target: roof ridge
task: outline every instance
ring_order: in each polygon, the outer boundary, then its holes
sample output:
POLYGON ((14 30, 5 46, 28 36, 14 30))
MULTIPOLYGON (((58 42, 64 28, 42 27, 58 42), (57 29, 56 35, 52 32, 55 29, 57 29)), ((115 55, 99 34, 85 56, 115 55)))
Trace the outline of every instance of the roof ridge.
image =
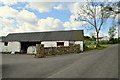
POLYGON ((47 31, 35 32, 27 32, 15 33, 8 33, 11 34, 23 34, 36 33, 45 33, 49 32, 47 33, 52 32, 61 32, 74 31, 84 31, 82 30, 59 30, 57 31, 47 31))

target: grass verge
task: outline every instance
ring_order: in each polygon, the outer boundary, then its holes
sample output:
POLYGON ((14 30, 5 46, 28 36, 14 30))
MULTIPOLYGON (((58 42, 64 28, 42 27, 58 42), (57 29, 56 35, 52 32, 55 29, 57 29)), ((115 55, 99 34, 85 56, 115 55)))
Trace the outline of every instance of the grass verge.
POLYGON ((100 46, 96 48, 96 45, 94 44, 89 44, 91 45, 86 45, 86 49, 85 47, 84 51, 94 50, 98 49, 96 50, 101 50, 110 46, 111 45, 113 44, 100 44, 100 46))

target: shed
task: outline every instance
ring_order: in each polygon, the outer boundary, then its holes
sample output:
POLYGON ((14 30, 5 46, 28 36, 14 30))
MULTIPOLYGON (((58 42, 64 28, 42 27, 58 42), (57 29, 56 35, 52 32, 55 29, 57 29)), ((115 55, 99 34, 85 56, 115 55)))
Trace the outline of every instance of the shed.
MULTIPOLYGON (((65 30, 61 31, 55 31, 39 32, 35 32, 19 33, 11 33, 6 36, 7 37, 3 39, 3 41, 4 45, 3 50, 5 46, 6 47, 9 49, 9 46, 10 48, 13 44, 15 45, 16 43, 16 46, 12 48, 14 48, 14 49, 15 51, 23 53, 27 53, 27 51, 28 47, 32 46, 36 46, 36 44, 44 44, 44 47, 52 47, 65 46, 69 46, 71 43, 76 44, 80 44, 81 50, 82 52, 83 50, 83 42, 84 38, 83 37, 84 35, 83 30, 65 30), (16 49, 17 47, 17 50, 15 50, 16 49)), ((11 51, 13 50, 9 50, 7 51, 11 51)), ((28 50, 31 51, 33 50, 28 50)))

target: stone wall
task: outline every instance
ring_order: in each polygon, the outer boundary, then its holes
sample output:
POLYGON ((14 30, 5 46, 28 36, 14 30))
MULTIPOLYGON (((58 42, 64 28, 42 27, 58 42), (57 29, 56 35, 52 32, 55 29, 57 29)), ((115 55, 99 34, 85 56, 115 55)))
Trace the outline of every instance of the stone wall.
POLYGON ((80 45, 79 44, 71 45, 67 47, 62 46, 60 47, 46 47, 48 48, 44 47, 45 46, 41 44, 37 44, 36 47, 36 53, 35 57, 40 58, 52 55, 58 55, 67 54, 76 53, 80 53, 80 45))

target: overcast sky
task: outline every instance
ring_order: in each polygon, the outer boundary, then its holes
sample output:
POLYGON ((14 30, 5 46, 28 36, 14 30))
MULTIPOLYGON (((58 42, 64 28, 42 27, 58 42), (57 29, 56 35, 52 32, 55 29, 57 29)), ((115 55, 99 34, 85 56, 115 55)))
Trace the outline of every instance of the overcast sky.
MULTIPOLYGON (((75 10, 76 12, 79 8, 77 7, 81 4, 80 3, 74 2, 40 2, 16 2, 16 0, 13 1, 15 2, 0 2, 0 36, 5 36, 10 33, 25 32, 34 32, 45 31, 62 30, 84 30, 85 35, 89 35, 92 31, 86 29, 85 26, 90 26, 90 25, 84 22, 78 22, 74 21, 75 15, 75 10)), ((112 20, 110 18, 103 27, 100 33, 100 36, 108 36, 108 32, 109 26, 110 28, 112 24, 112 20)))

